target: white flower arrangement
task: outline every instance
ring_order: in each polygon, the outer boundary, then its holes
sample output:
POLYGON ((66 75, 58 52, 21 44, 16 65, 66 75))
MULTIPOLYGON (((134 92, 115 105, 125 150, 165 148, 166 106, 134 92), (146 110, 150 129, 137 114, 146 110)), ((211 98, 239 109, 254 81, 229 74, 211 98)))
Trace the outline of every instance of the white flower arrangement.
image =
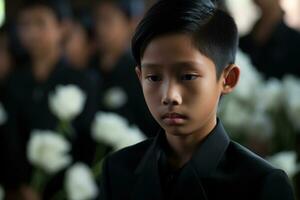
POLYGON ((2 125, 6 122, 7 118, 7 115, 5 110, 4 107, 0 101, 0 125, 2 125))
POLYGON ((42 170, 48 174, 54 174, 66 167, 71 163, 72 159, 70 155, 68 154, 71 148, 69 142, 62 136, 52 131, 48 131, 34 130, 31 135, 27 148, 27 155, 28 159, 32 165, 42 170))
MULTIPOLYGON (((283 131, 278 129, 278 119, 283 117, 284 119, 286 113, 289 122, 296 130, 300 131, 300 120, 299 122, 300 114, 300 79, 292 76, 285 76, 282 82, 274 78, 264 81, 262 76, 258 72, 251 63, 248 57, 240 51, 238 50, 236 64, 241 67, 241 76, 238 84, 234 92, 223 99, 219 111, 220 116, 225 125, 233 132, 238 132, 247 136, 252 136, 265 141, 274 135, 275 131, 283 131)), ((288 126, 287 123, 281 126, 288 126)), ((282 123, 286 123, 285 119, 282 123)))
POLYGON ((60 85, 56 88, 55 92, 50 94, 49 101, 49 106, 51 110, 60 120, 65 121, 70 121, 72 120, 80 114, 84 108, 86 97, 85 93, 77 86, 75 85, 60 85))
POLYGON ((0 200, 4 200, 5 194, 4 190, 2 186, 0 186, 0 200))
POLYGON ((297 164, 297 157, 296 152, 292 151, 284 151, 276 154, 267 158, 267 159, 270 163, 276 167, 285 171, 290 178, 291 178, 299 171, 299 167, 297 164))
POLYGON ((114 87, 112 88, 108 89, 104 96, 103 100, 105 105, 109 108, 113 109, 117 109, 125 105, 128 100, 127 94, 126 93, 122 88, 118 87, 114 87))
POLYGON ((117 150, 124 147, 135 144, 145 139, 145 137, 140 130, 135 127, 131 128, 130 128, 126 119, 114 113, 98 112, 95 117, 95 119, 92 124, 92 136, 95 140, 96 141, 111 146, 116 150, 117 150))
POLYGON ((287 113, 289 118, 293 124, 294 128, 296 128, 299 132, 300 130, 300 83, 300 79, 297 78, 293 76, 285 76, 283 80, 284 100, 285 106, 286 104, 287 113))
POLYGON ((98 189, 93 177, 93 175, 89 167, 86 165, 82 163, 77 163, 70 167, 66 173, 65 184, 65 186, 67 194, 68 199, 73 200, 80 200, 95 199, 98 194, 98 189))

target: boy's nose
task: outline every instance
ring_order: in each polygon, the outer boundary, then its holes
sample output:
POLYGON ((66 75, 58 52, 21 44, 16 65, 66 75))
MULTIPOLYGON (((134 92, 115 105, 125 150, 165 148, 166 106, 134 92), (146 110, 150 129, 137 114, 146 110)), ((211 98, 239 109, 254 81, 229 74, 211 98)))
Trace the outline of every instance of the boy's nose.
POLYGON ((162 104, 165 105, 171 106, 172 105, 180 105, 182 102, 182 100, 179 88, 174 84, 167 84, 164 90, 162 98, 162 104))

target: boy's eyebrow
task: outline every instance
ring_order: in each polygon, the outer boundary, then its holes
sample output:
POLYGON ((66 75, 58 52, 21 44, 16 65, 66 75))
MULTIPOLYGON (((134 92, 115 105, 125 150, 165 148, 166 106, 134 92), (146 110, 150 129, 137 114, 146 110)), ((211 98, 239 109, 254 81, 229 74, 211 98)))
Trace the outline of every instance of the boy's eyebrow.
MULTIPOLYGON (((171 66, 178 67, 191 67, 202 66, 202 63, 201 62, 189 61, 180 61, 178 62, 172 63, 171 66)), ((154 63, 144 63, 140 65, 143 67, 147 67, 151 68, 160 67, 164 64, 154 63)))

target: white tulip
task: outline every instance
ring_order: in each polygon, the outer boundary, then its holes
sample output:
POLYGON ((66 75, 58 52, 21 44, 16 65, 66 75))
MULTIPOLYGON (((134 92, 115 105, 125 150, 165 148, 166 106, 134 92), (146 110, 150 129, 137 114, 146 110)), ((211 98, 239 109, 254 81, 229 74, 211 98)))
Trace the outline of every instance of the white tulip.
POLYGON ((116 150, 124 147, 130 145, 137 143, 144 139, 144 138, 140 131, 136 128, 129 128, 127 120, 119 115, 112 113, 98 112, 100 113, 97 113, 94 121, 92 125, 92 135, 93 137, 97 142, 104 143, 111 146, 116 150))
POLYGON ((5 194, 4 190, 2 186, 0 186, 0 200, 4 200, 5 194))
POLYGON ((300 116, 300 100, 299 102, 300 96, 300 79, 295 78, 297 77, 289 76, 285 76, 283 80, 284 94, 285 105, 286 107, 287 113, 294 126, 297 130, 300 130, 300 120, 299 122, 300 116))
POLYGON ((256 99, 256 103, 255 104, 257 109, 263 111, 275 111, 279 109, 281 107, 283 100, 282 96, 283 92, 282 88, 282 83, 277 79, 269 79, 269 80, 256 89, 254 98, 256 99))
POLYGON ((62 136, 57 133, 51 131, 47 131, 34 130, 31 135, 31 137, 28 143, 27 150, 27 156, 31 164, 43 170, 49 174, 53 174, 59 171, 64 168, 71 163, 71 158, 68 152, 70 151, 71 147, 68 141, 62 136))
POLYGON ((7 115, 3 106, 1 102, 0 103, 0 125, 2 125, 6 122, 7 118, 7 115))
POLYGON ((230 96, 226 96, 222 101, 220 109, 220 116, 224 124, 231 129, 238 132, 245 129, 245 127, 248 123, 252 116, 251 110, 245 105, 238 100, 237 98, 230 96))
POLYGON ((232 94, 229 95, 233 96, 232 95, 237 97, 237 98, 250 103, 253 98, 253 94, 255 93, 256 88, 260 87, 260 86, 262 82, 262 77, 252 64, 249 57, 241 51, 238 51, 237 54, 236 59, 236 63, 240 68, 241 69, 239 81, 237 86, 232 94))
POLYGON ((259 110, 255 111, 254 111, 251 117, 248 122, 245 123, 247 128, 244 130, 250 137, 255 138, 261 141, 265 141, 269 140, 272 136, 274 132, 274 126, 272 121, 269 115, 265 112, 263 112, 259 110))
POLYGON ((89 167, 82 163, 78 163, 74 165, 66 172, 65 185, 66 190, 68 198, 68 199, 73 200, 82 200, 95 199, 98 194, 98 189, 94 179, 91 171, 89 167))
POLYGON ((128 98, 127 95, 123 89, 119 87, 114 87, 110 89, 106 92, 106 93, 103 100, 105 105, 110 108, 112 109, 116 109, 121 107, 126 104, 128 98))
POLYGON ((133 145, 138 143, 146 139, 146 138, 139 128, 135 126, 128 128, 128 132, 119 141, 115 148, 115 150, 117 150, 133 145))
POLYGON ((86 95, 85 94, 78 86, 74 85, 65 85, 67 86, 58 85, 54 93, 50 94, 49 99, 49 106, 51 110, 60 120, 64 120, 68 121, 73 119, 77 116, 83 111, 86 99, 86 95))
POLYGON ((292 178, 297 172, 298 171, 297 162, 297 157, 296 152, 292 151, 284 151, 276 154, 267 158, 268 161, 276 167, 281 169, 285 171, 288 175, 288 176, 292 178))

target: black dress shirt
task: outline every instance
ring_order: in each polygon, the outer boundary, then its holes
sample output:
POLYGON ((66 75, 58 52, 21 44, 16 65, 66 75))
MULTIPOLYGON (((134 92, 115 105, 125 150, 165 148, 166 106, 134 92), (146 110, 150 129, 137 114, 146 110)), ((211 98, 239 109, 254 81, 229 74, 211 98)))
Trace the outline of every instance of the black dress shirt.
POLYGON ((162 132, 155 138, 127 148, 113 154, 107 158, 103 168, 103 175, 101 185, 100 200, 160 200, 164 199, 171 200, 218 200, 222 199, 243 200, 293 200, 293 190, 286 175, 282 170, 276 169, 264 160, 240 145, 230 140, 222 126, 220 121, 216 127, 200 145, 190 161, 183 166, 175 175, 175 179, 168 183, 168 172, 161 174, 160 172, 163 165, 159 164, 162 152, 161 141, 164 136, 162 132))

